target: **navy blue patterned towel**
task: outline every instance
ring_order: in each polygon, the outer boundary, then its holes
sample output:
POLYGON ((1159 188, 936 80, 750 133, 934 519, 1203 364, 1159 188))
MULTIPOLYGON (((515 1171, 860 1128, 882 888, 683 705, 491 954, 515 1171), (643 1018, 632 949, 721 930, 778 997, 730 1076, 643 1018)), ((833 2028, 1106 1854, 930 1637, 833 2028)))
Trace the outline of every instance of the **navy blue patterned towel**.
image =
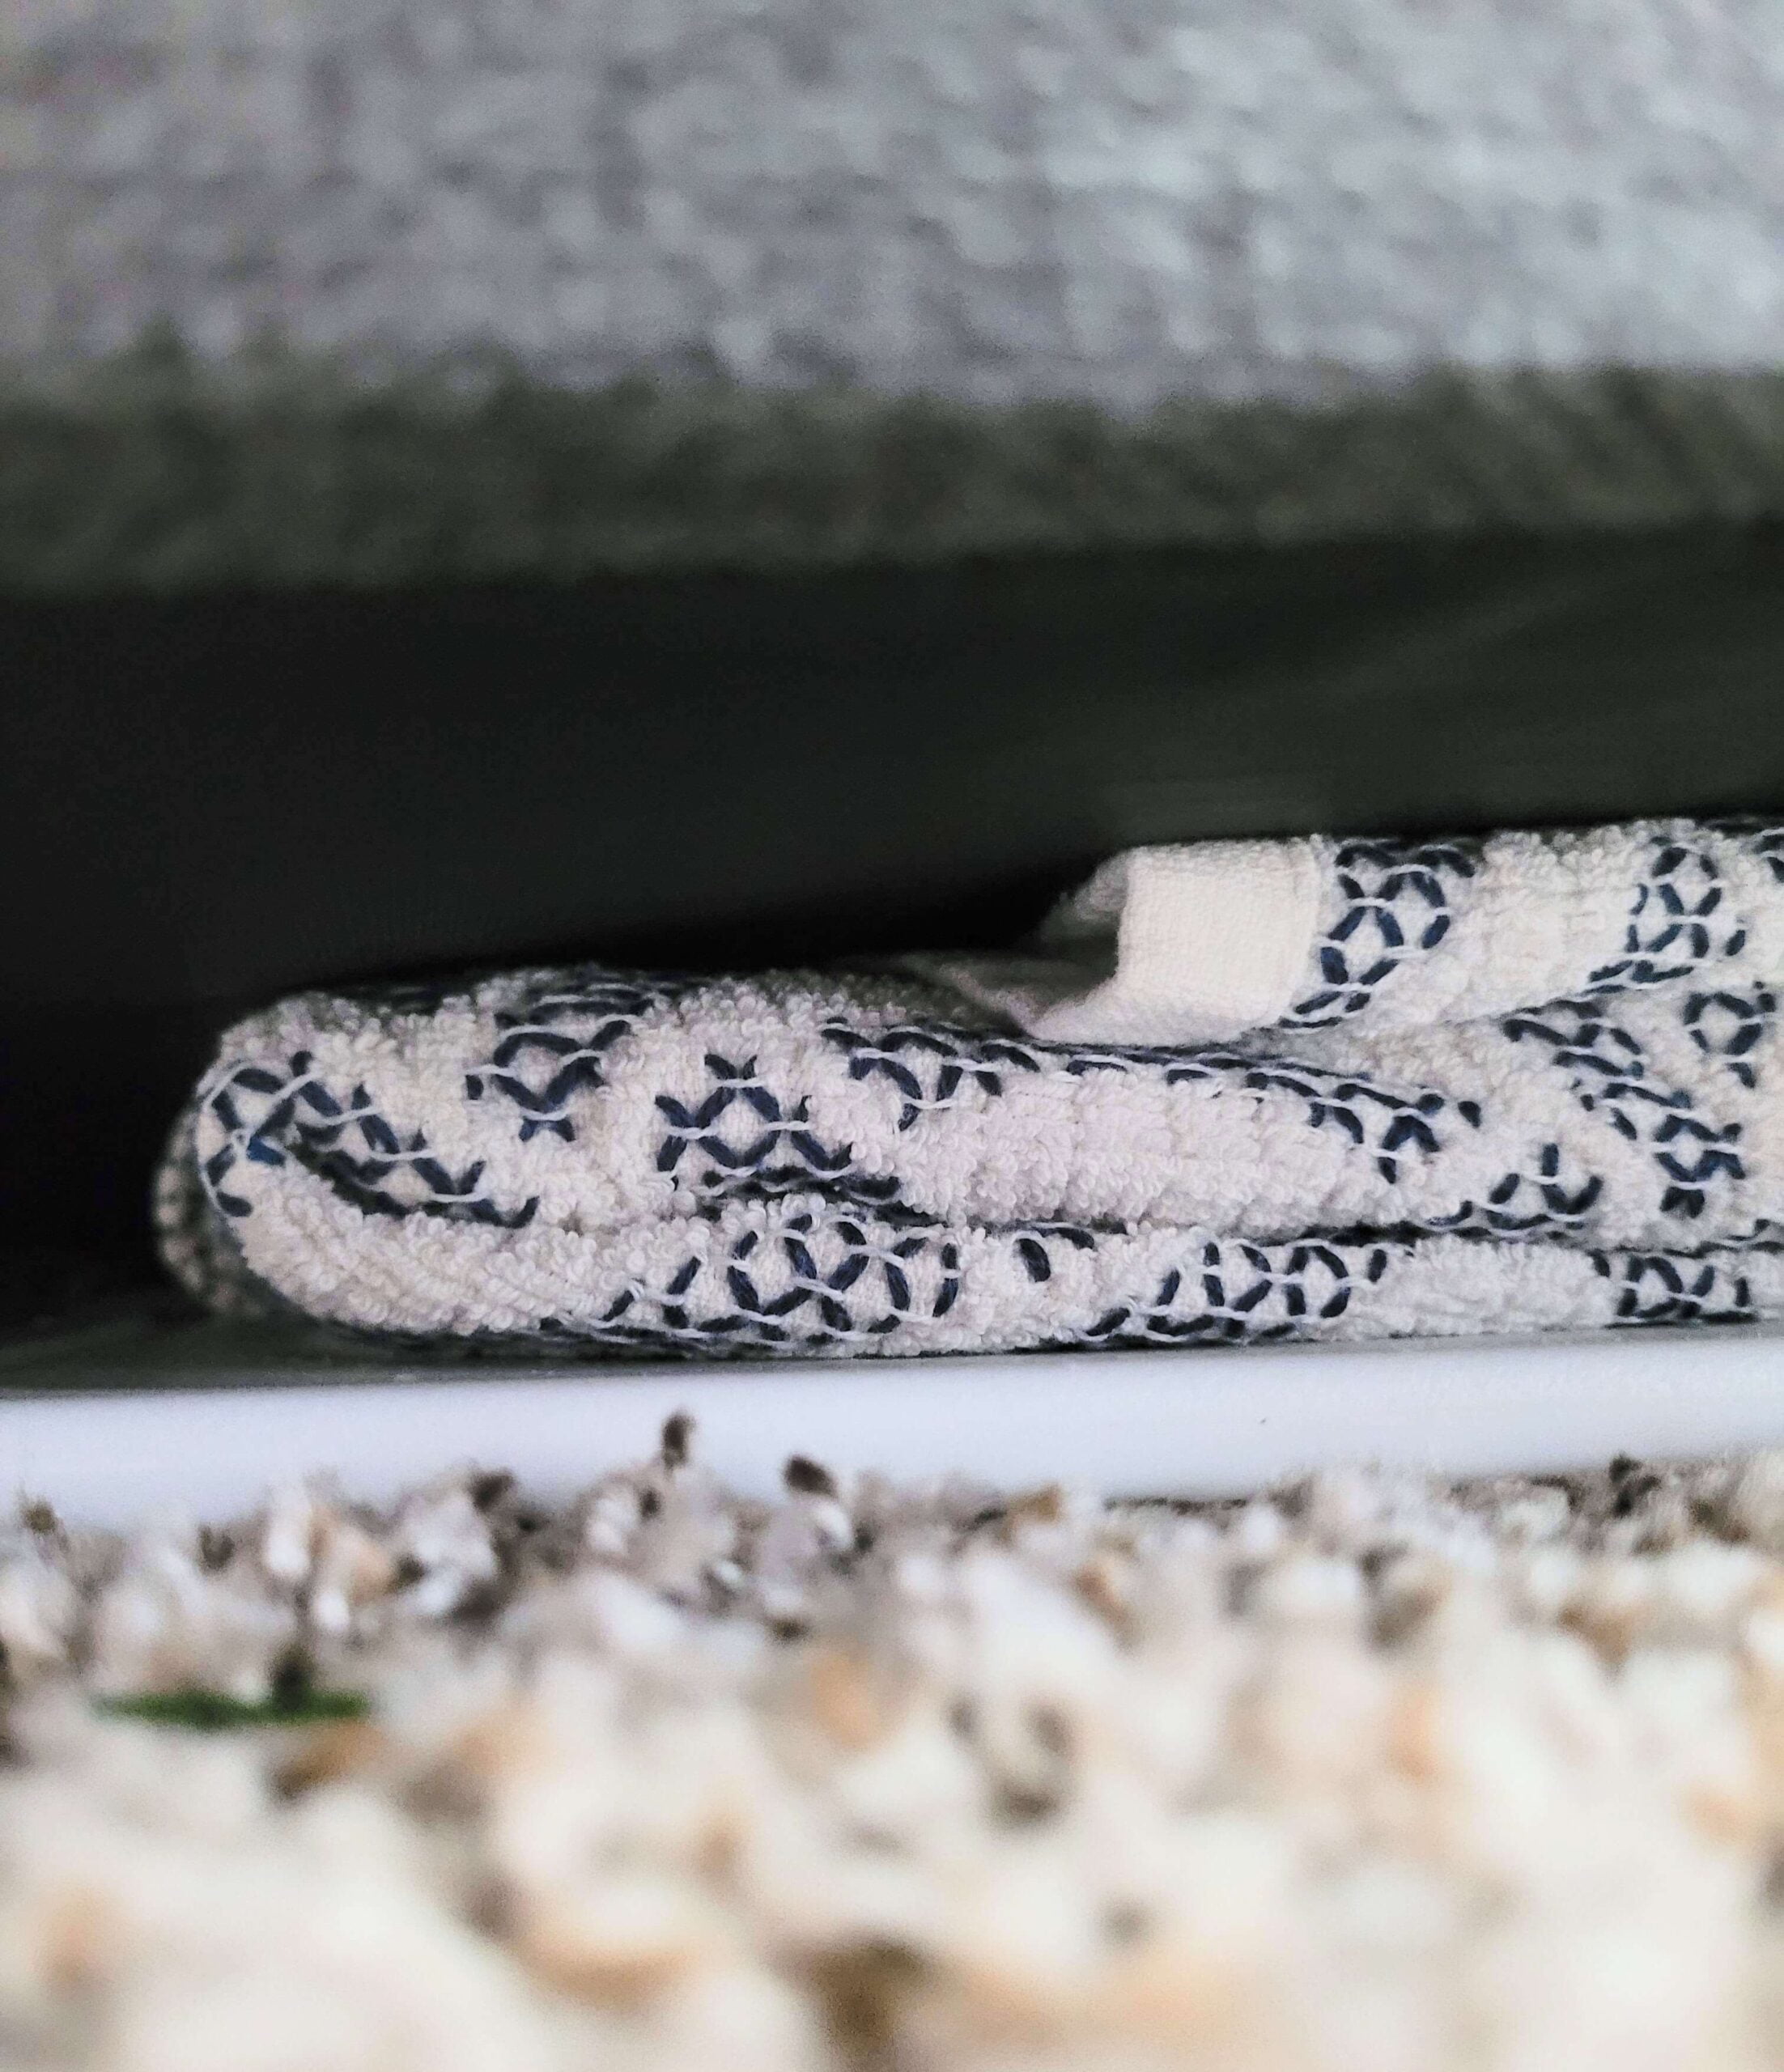
POLYGON ((182 1280, 219 1308, 282 1309, 399 1340, 805 1355, 1187 1344, 1756 1318, 1784 1312, 1784 1073, 1774 990, 1784 976, 1784 827, 1676 822, 1484 840, 1227 843, 1134 852, 1106 866, 1017 957, 914 957, 896 974, 704 979, 570 968, 373 995, 297 996, 235 1027, 179 1124, 157 1194, 164 1255, 182 1280))

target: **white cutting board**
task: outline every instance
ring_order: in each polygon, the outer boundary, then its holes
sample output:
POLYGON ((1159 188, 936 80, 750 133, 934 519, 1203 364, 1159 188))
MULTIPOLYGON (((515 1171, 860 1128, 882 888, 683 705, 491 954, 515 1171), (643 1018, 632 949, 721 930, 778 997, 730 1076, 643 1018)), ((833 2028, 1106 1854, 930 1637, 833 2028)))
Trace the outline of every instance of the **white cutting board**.
POLYGON ((241 1510, 272 1485, 312 1471, 335 1470, 352 1492, 380 1500, 436 1471, 465 1463, 513 1469, 541 1497, 557 1497, 654 1449, 663 1420, 679 1409, 696 1417, 699 1457, 746 1493, 767 1494, 790 1453, 912 1479, 959 1471, 1009 1488, 1060 1481, 1111 1495, 1235 1495, 1326 1464, 1372 1463, 1451 1476, 1600 1465, 1612 1454, 1689 1459, 1784 1442, 1784 1329, 1776 1326, 1638 1330, 1521 1340, 1497 1339, 853 1361, 565 1365, 348 1364, 201 1325, 151 1340, 100 1331, 0 1363, 0 1497, 43 1497, 72 1520, 119 1525, 168 1509, 206 1517, 241 1510))

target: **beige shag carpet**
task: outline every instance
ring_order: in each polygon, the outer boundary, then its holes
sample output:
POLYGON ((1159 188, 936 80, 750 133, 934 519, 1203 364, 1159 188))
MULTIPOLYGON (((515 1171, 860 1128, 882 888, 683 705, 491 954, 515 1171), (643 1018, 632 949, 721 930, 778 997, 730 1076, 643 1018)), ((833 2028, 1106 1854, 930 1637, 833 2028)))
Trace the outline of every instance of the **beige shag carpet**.
POLYGON ((1242 1505, 1186 1507, 848 1481, 796 1459, 776 1505, 739 1502, 703 1473, 686 1420, 671 1420, 661 1455, 548 1514, 500 1475, 469 1473, 374 1511, 312 1486, 209 1527, 167 1520, 129 1539, 75 1531, 30 1505, 0 1551, 7 1707, 0 1794, 0 2064, 135 2072, 1744 2072, 1784 2063, 1784 1459, 1439 1490, 1344 1474, 1242 1505))

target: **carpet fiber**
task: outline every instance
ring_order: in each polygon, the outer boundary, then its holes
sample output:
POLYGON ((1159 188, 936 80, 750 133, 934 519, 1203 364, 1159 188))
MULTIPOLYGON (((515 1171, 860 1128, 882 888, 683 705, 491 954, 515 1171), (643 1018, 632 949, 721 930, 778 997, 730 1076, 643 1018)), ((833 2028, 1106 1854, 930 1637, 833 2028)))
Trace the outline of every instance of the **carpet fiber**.
POLYGON ((740 1503, 704 1474, 686 1421, 671 1420, 659 1455, 548 1514, 499 1474, 464 1474, 379 1512, 296 1487, 248 1517, 110 1539, 28 1509, 0 1555, 11 1762, 0 1779, 0 2033, 9 2065, 133 2072, 542 2072, 564 2068, 1225 2068, 1230 2072, 1420 2072, 1616 2064, 1627 2072, 1757 2072, 1784 2044, 1784 1458, 1440 1491, 1342 1474, 1237 1505, 1107 1505, 1062 1492, 836 1484, 818 1463, 790 1460, 778 1503, 740 1503))

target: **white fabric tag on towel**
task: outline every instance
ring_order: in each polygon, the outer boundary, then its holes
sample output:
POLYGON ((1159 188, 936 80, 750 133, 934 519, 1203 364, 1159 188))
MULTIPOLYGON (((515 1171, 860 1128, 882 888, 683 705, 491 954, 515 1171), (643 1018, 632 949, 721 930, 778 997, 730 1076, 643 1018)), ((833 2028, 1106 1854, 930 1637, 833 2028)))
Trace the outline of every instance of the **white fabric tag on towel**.
POLYGON ((1111 860, 1050 915, 1034 938, 1032 957, 913 957, 904 963, 1041 1037, 1169 1045, 1226 1040, 1276 1022, 1288 1012, 1309 966, 1331 843, 1316 838, 1290 840, 1222 840, 1133 849, 1111 860))

